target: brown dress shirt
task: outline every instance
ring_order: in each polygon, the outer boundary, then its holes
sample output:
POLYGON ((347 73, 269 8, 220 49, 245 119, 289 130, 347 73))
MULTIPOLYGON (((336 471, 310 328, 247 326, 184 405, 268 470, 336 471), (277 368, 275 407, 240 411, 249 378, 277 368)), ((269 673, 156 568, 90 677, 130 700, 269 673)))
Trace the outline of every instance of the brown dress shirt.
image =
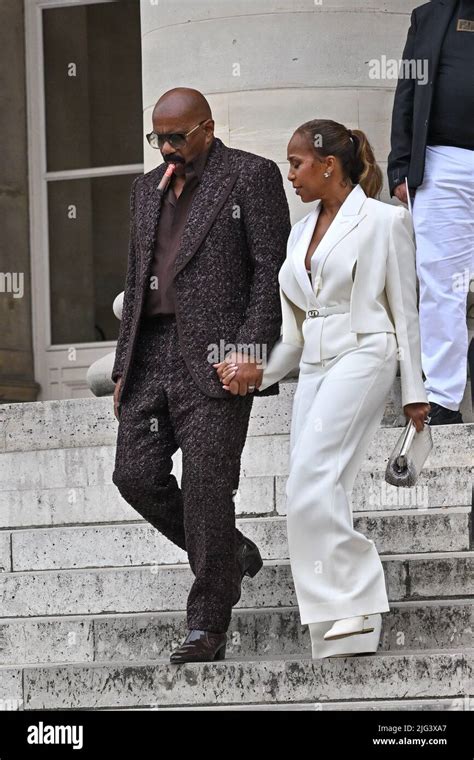
POLYGON ((171 181, 162 199, 153 260, 151 264, 149 286, 146 297, 144 310, 146 318, 158 314, 175 314, 175 298, 173 276, 176 257, 192 200, 200 181, 212 143, 210 147, 185 167, 185 183, 181 193, 177 199, 171 181))

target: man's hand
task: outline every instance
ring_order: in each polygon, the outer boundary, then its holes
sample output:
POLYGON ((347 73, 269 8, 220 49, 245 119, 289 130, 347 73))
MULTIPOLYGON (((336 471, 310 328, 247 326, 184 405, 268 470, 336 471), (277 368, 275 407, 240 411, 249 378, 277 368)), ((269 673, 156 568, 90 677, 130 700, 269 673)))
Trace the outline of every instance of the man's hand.
POLYGON ((213 364, 223 385, 224 389, 229 391, 234 395, 239 395, 243 396, 259 388, 262 382, 263 376, 263 371, 259 365, 255 362, 249 361, 248 358, 234 352, 227 357, 223 362, 213 364))
POLYGON ((431 409, 431 405, 430 404, 419 402, 421 403, 412 403, 404 406, 404 412, 407 419, 412 420, 415 425, 417 432, 421 432, 423 429, 426 417, 431 409))
POLYGON ((406 205, 408 205, 408 201, 406 185, 404 181, 398 185, 394 188, 393 193, 397 199, 406 205))
POLYGON ((117 420, 119 420, 119 402, 118 400, 122 381, 122 377, 119 377, 115 385, 113 396, 114 404, 114 414, 117 420))

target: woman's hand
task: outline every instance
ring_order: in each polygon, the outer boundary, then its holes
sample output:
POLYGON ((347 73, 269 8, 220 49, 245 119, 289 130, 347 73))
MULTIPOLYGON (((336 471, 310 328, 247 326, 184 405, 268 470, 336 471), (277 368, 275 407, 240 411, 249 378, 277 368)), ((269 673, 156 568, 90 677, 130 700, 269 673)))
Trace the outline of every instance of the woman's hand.
POLYGON ((234 395, 245 395, 260 387, 263 377, 263 372, 256 363, 247 361, 241 362, 234 360, 230 357, 222 362, 213 365, 215 368, 224 390, 228 390, 234 395))
POLYGON ((237 363, 224 361, 222 363, 215 365, 220 380, 223 385, 227 389, 231 380, 233 379, 239 369, 237 363))
POLYGON ((403 407, 405 416, 408 420, 412 420, 415 425, 417 432, 421 432, 424 426, 425 420, 431 409, 431 405, 426 403, 414 403, 408 404, 403 407))

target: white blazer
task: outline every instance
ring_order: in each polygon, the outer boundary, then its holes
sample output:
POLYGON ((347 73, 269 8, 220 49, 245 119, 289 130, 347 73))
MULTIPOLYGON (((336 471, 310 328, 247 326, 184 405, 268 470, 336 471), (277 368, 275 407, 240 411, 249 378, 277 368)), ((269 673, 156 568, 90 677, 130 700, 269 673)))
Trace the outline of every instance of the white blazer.
POLYGON ((317 264, 320 272, 325 259, 333 249, 348 245, 357 255, 350 302, 350 331, 356 333, 366 333, 382 331, 395 332, 399 350, 402 404, 428 401, 422 377, 419 324, 417 304, 414 232, 410 214, 404 207, 391 205, 367 197, 361 186, 357 184, 345 200, 318 246, 311 262, 314 290, 306 271, 305 258, 320 209, 321 202, 307 215, 293 226, 287 244, 287 257, 279 272, 280 297, 282 310, 282 323, 281 336, 271 351, 264 373, 261 390, 280 380, 298 364, 304 345, 303 326, 309 310, 318 308, 318 284, 314 277, 317 264))

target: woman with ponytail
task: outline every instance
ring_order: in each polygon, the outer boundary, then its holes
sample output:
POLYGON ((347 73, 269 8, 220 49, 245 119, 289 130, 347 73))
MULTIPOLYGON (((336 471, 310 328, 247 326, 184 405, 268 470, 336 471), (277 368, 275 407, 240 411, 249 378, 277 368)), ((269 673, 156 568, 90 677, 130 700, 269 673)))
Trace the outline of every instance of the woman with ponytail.
MULTIPOLYGON (((299 126, 288 143, 289 179, 303 203, 317 201, 315 208, 293 227, 287 245, 287 257, 279 273, 283 332, 255 386, 261 390, 280 380, 299 364, 299 377, 294 399, 290 435, 290 466, 286 488, 288 537, 291 566, 302 623, 310 625, 313 658, 376 652, 379 643, 382 613, 390 611, 382 564, 374 543, 353 527, 351 495, 354 482, 379 424, 400 363, 403 413, 421 430, 429 410, 422 376, 416 290, 414 235, 410 215, 404 208, 377 201, 383 178, 365 133, 330 120, 314 120, 299 126)), ((217 370, 226 389, 234 393, 239 375, 239 364, 217 370)))

